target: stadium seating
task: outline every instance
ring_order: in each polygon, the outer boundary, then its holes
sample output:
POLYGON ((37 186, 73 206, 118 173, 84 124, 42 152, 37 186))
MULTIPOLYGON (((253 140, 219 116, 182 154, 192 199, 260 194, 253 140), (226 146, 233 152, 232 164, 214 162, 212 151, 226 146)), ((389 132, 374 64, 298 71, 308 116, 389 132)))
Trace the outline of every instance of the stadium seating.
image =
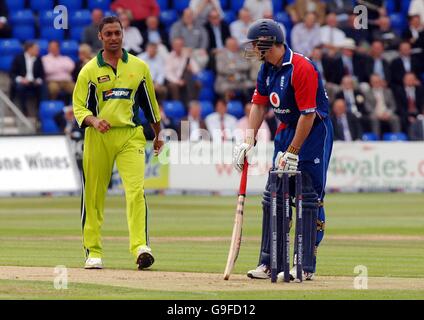
POLYGON ((43 133, 59 133, 60 131, 59 127, 56 124, 54 120, 55 115, 62 111, 64 107, 64 102, 57 100, 51 100, 47 101, 43 101, 40 103, 39 114, 39 118, 41 122, 41 128, 43 133))
POLYGON ((208 100, 213 101, 215 98, 215 93, 213 88, 203 87, 200 92, 199 95, 199 100, 208 100))
POLYGON ((394 13, 390 15, 389 15, 391 22, 392 28, 400 35, 402 32, 407 26, 407 22, 403 14, 399 13, 394 13))
POLYGON ((365 141, 377 141, 379 140, 376 134, 374 133, 373 133, 367 132, 369 133, 364 133, 362 137, 362 140, 365 141))
POLYGON ((43 11, 39 13, 39 22, 41 27, 53 27, 54 25, 54 21, 55 17, 59 14, 55 14, 53 10, 46 10, 48 11, 43 11))
POLYGON ((167 116, 175 121, 178 121, 186 115, 186 111, 181 101, 175 100, 166 100, 168 101, 164 101, 163 106, 164 111, 167 116))
POLYGON ((169 9, 169 5, 168 0, 157 0, 157 2, 159 6, 161 11, 169 9))
POLYGON ((18 39, 0 39, 0 54, 2 55, 2 59, 5 55, 16 55, 22 52, 22 47, 18 39))
POLYGON ((23 25, 29 25, 34 26, 35 22, 35 19, 33 14, 31 10, 25 9, 24 10, 20 10, 14 11, 9 13, 9 19, 12 26, 18 25, 22 26, 23 25))
POLYGON ((232 115, 239 119, 243 117, 245 115, 244 112, 243 104, 240 101, 236 100, 232 100, 227 103, 228 112, 227 110, 227 112, 232 115))
POLYGON ((66 40, 68 41, 63 41, 61 44, 61 52, 62 54, 70 57, 75 61, 79 60, 78 59, 78 53, 79 45, 77 41, 73 40, 66 40))
POLYGON ((411 0, 402 0, 401 3, 401 12, 405 17, 408 16, 409 7, 410 7, 411 0))
POLYGON ((45 39, 49 41, 55 40, 61 42, 64 38, 64 30, 62 29, 57 29, 53 27, 48 26, 46 27, 42 27, 40 31, 40 35, 42 39, 45 39))
POLYGON ((273 6, 273 11, 275 12, 279 12, 283 10, 283 1, 281 0, 272 0, 273 6))
POLYGON ((405 133, 399 132, 397 133, 387 133, 383 134, 383 141, 407 141, 408 139, 405 133))
POLYGON ((229 5, 229 4, 231 0, 220 0, 220 4, 222 9, 224 10, 228 9, 229 5))
POLYGON ((59 128, 54 120, 49 119, 41 122, 41 131, 46 134, 55 134, 60 133, 60 128, 59 128))
POLYGON ((395 9, 396 9, 396 5, 395 0, 386 0, 385 5, 387 12, 388 15, 390 15, 396 12, 395 9))
POLYGON ((184 10, 185 9, 189 6, 190 0, 180 0, 176 1, 172 1, 173 5, 173 7, 177 12, 181 14, 184 10))
POLYGON ((23 42, 24 42, 28 39, 31 39, 35 37, 35 27, 30 25, 21 25, 23 26, 18 25, 14 27, 12 31, 12 37, 18 39, 23 42))
POLYGON ((44 39, 35 39, 31 41, 33 41, 38 44, 38 45, 40 49, 40 55, 42 56, 47 54, 48 52, 48 41, 44 39))
POLYGON ((17 10, 21 10, 25 8, 25 0, 6 0, 6 4, 9 11, 9 15, 11 12, 15 12, 17 10))
POLYGON ((239 10, 243 7, 244 1, 245 0, 231 0, 231 4, 230 6, 231 10, 237 13, 238 13, 239 10))
POLYGON ((160 20, 164 25, 166 28, 170 28, 173 23, 178 20, 178 14, 176 10, 170 9, 172 10, 165 10, 160 12, 160 20))
POLYGON ((78 27, 71 27, 70 32, 70 39, 73 40, 80 42, 82 41, 83 31, 84 33, 84 27, 80 27, 76 26, 78 27))
POLYGON ((12 63, 14 58, 14 55, 2 55, 2 56, 0 60, 0 71, 9 72, 11 68, 12 63))
POLYGON ((70 23, 71 27, 80 26, 86 26, 90 24, 91 24, 92 19, 91 18, 91 14, 89 10, 78 10, 73 12, 72 12, 70 16, 70 23))
POLYGON ((237 19, 237 15, 231 10, 225 10, 224 13, 223 20, 228 24, 229 24, 237 19))
POLYGON ((207 100, 202 100, 200 101, 199 101, 201 108, 201 115, 202 119, 204 119, 210 114, 214 112, 214 107, 211 101, 207 100))
POLYGON ((54 4, 54 0, 39 0, 35 1, 30 1, 30 7, 33 11, 38 12, 42 11, 53 10, 55 5, 54 4))
POLYGON ((60 0, 59 3, 61 5, 65 5, 69 12, 70 12, 78 10, 81 10, 83 6, 83 1, 81 0, 60 0))
POLYGON ((215 75, 213 71, 211 70, 203 70, 196 75, 196 79, 201 81, 203 87, 213 88, 214 86, 215 79, 215 75))
POLYGON ((111 2, 111 0, 88 0, 88 8, 90 11, 94 9, 101 9, 104 11, 109 10, 111 2))

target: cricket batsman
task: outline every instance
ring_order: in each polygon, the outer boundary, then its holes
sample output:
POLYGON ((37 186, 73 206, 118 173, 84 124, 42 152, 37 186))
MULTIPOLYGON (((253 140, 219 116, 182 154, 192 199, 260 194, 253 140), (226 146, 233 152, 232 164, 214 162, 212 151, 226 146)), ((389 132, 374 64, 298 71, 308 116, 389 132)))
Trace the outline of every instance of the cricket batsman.
MULTIPOLYGON (((276 22, 269 19, 259 19, 249 27, 247 36, 250 47, 246 49, 246 57, 258 57, 263 62, 258 73, 256 89, 252 98, 253 105, 250 113, 248 131, 245 141, 234 149, 234 165, 238 172, 242 170, 246 154, 255 146, 255 137, 267 111, 268 104, 272 105, 275 115, 282 122, 276 133, 274 145, 275 149, 273 159, 274 168, 289 171, 302 171, 302 186, 304 231, 311 234, 306 235, 304 251, 303 276, 304 280, 312 280, 316 269, 316 258, 317 248, 323 238, 325 222, 324 201, 327 170, 332 150, 333 130, 329 115, 329 102, 319 71, 309 59, 291 50, 285 43, 284 34, 276 22), (304 261, 311 261, 309 265, 304 261), (308 243, 308 239, 314 239, 308 243)), ((262 239, 258 267, 247 272, 247 276, 256 279, 270 279, 270 185, 268 180, 262 200, 263 210, 262 239)), ((278 186, 277 205, 277 215, 281 215, 283 204, 281 182, 278 186)), ((292 197, 294 192, 294 181, 290 181, 290 190, 292 197)), ((280 271, 277 279, 282 279, 285 275, 280 271)), ((296 268, 290 271, 292 280, 296 268)))
POLYGON ((75 117, 81 128, 86 128, 83 158, 83 181, 81 217, 83 236, 83 244, 86 256, 85 269, 103 269, 102 256, 101 228, 103 222, 105 197, 115 161, 124 186, 126 199, 126 209, 129 234, 130 249, 140 270, 150 267, 155 261, 149 244, 147 219, 148 211, 144 191, 145 149, 146 141, 139 116, 139 107, 143 110, 155 133, 153 144, 155 154, 158 154, 164 142, 159 140, 160 122, 160 114, 149 69, 145 63, 122 48, 123 32, 121 23, 117 17, 105 17, 100 24, 98 36, 104 48, 90 61, 80 71, 73 94, 73 105, 75 117))

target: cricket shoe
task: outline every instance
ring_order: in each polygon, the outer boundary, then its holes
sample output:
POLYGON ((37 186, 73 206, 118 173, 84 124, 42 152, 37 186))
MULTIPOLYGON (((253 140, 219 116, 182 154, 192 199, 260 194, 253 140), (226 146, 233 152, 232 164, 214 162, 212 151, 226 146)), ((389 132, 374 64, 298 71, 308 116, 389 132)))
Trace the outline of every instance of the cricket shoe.
POLYGON ((148 247, 143 247, 139 249, 136 264, 138 264, 138 269, 140 270, 148 268, 154 263, 154 258, 152 254, 151 249, 148 247))
POLYGON ((271 276, 271 272, 269 267, 263 264, 260 264, 256 269, 250 270, 247 272, 247 276, 250 278, 255 279, 269 279, 271 276))
MULTIPOLYGON (((314 279, 315 275, 313 272, 309 272, 303 271, 302 274, 302 281, 311 281, 314 279)), ((292 281, 297 280, 297 273, 296 264, 290 271, 290 281, 292 281)), ((284 281, 284 271, 277 274, 277 281, 284 281)))
POLYGON ((101 258, 87 258, 84 268, 87 269, 103 269, 103 265, 102 260, 101 258))

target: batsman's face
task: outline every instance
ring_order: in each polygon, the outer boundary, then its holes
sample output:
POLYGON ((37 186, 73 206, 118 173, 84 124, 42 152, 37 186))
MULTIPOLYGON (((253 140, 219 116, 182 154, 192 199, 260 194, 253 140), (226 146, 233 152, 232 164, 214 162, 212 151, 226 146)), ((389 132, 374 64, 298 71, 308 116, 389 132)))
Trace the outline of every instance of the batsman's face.
POLYGON ((99 39, 102 41, 104 49, 107 51, 118 51, 122 49, 123 33, 120 25, 118 22, 114 22, 116 23, 105 24, 102 30, 99 34, 99 39))

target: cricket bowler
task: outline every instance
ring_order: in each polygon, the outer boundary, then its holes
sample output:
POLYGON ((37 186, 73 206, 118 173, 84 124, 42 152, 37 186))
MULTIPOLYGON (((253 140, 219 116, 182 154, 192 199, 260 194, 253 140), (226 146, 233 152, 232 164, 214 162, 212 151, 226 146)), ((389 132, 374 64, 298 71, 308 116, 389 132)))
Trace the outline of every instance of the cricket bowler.
MULTIPOLYGON (((251 100, 253 104, 249 118, 248 134, 243 144, 235 146, 233 163, 238 171, 242 171, 245 157, 255 144, 255 137, 267 111, 267 106, 271 104, 276 116, 281 122, 275 136, 273 163, 275 169, 290 171, 300 170, 302 174, 302 186, 304 231, 310 234, 305 236, 304 261, 311 261, 310 265, 303 263, 303 280, 312 280, 316 269, 316 257, 317 249, 324 235, 325 218, 324 203, 326 176, 332 150, 333 138, 333 130, 329 115, 329 101, 319 72, 314 64, 307 58, 291 50, 285 43, 284 35, 278 24, 270 19, 259 19, 249 27, 247 36, 250 47, 246 52, 247 56, 259 58, 263 62, 258 73, 256 89, 251 100)), ((270 182, 268 178, 262 202, 263 210, 262 239, 258 267, 247 272, 248 277, 256 279, 270 279, 270 182)), ((280 180, 277 196, 277 215, 281 215, 283 200, 280 180)), ((292 197, 294 192, 294 181, 290 181, 290 192, 292 197)), ((279 280, 283 279, 285 273, 281 272, 277 275, 279 280)), ((295 267, 290 271, 292 280, 294 280, 295 267)))
POLYGON ((85 269, 103 269, 102 254, 101 230, 104 216, 104 202, 115 161, 123 183, 126 199, 126 210, 129 233, 129 248, 140 270, 150 267, 155 261, 149 244, 147 219, 148 211, 144 191, 145 147, 146 141, 139 116, 140 107, 154 130, 155 138, 153 142, 154 151, 157 155, 164 143, 159 139, 160 123, 160 114, 149 69, 145 63, 122 48, 123 32, 121 23, 117 17, 110 16, 103 19, 99 26, 98 36, 104 48, 90 61, 80 71, 73 94, 73 105, 75 117, 80 127, 85 128, 85 139, 83 157, 83 177, 81 215, 83 242, 86 258, 85 269))

